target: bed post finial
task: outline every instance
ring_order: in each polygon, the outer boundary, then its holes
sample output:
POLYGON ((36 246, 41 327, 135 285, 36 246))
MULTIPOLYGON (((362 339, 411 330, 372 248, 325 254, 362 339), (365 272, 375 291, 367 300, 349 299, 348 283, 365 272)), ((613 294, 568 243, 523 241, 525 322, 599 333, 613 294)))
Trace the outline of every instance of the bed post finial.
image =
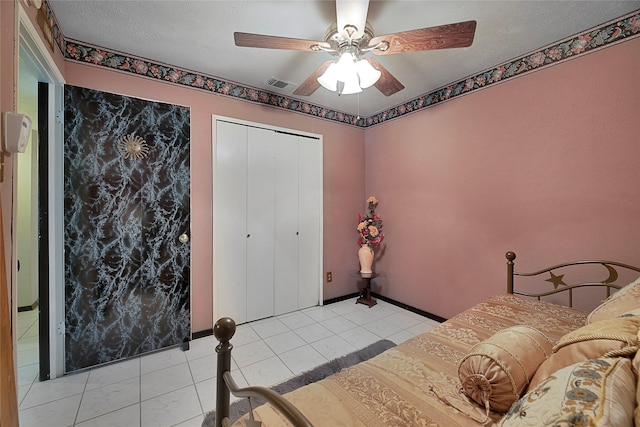
POLYGON ((231 339, 235 333, 236 329, 236 325, 233 319, 227 317, 223 317, 218 320, 215 324, 213 330, 214 335, 221 345, 228 344, 231 339))
POLYGON ((505 255, 507 262, 507 291, 509 294, 513 294, 514 274, 514 260, 516 259, 516 255, 513 251, 508 251, 505 255))
POLYGON ((230 391, 223 378, 224 373, 230 371, 231 363, 231 351, 233 346, 230 342, 236 330, 236 325, 233 319, 227 317, 223 317, 216 322, 213 329, 214 335, 219 342, 215 349, 218 354, 217 359, 217 373, 215 423, 215 427, 222 427, 222 420, 229 417, 230 391))

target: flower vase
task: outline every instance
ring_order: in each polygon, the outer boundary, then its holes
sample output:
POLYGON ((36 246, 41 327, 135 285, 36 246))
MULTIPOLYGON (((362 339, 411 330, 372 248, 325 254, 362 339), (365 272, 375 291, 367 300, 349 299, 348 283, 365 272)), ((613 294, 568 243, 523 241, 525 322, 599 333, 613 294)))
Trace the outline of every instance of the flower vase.
POLYGON ((364 274, 372 273, 372 266, 374 255, 374 250, 365 244, 359 248, 358 254, 360 265, 360 273, 366 273, 364 274))

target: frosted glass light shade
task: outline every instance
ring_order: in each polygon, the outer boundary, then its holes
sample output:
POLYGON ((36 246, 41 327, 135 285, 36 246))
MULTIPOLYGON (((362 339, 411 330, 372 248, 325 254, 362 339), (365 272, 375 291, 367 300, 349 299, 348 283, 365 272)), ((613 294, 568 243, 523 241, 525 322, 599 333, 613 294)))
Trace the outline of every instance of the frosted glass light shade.
POLYGON ((381 72, 377 70, 366 60, 360 60, 356 62, 354 55, 349 52, 345 52, 340 57, 338 61, 329 65, 328 69, 316 80, 325 88, 332 91, 336 91, 340 94, 351 94, 360 93, 363 89, 371 86, 380 78, 381 72))
POLYGON ((359 60, 356 64, 357 73, 359 78, 359 86, 364 89, 369 87, 376 83, 381 76, 381 72, 373 67, 368 61, 364 60, 359 60))
POLYGON ((338 86, 338 92, 341 94, 352 94, 361 92, 361 88, 360 88, 354 56, 348 52, 344 52, 341 56, 337 64, 338 80, 340 82, 344 82, 344 86, 340 87, 341 85, 338 86))
POLYGON ((340 80, 345 80, 356 74, 357 70, 355 64, 355 59, 353 55, 348 52, 344 52, 340 57, 336 65, 338 66, 337 72, 340 80), (345 77, 341 79, 340 77, 345 77))
POLYGON ((358 79, 356 74, 354 74, 347 76, 348 78, 343 82, 339 80, 338 83, 339 87, 341 82, 345 84, 342 89, 337 91, 341 94, 345 94, 345 95, 358 93, 362 92, 362 90, 358 83, 358 79))
POLYGON ((337 91, 337 83, 338 77, 337 72, 338 68, 336 63, 332 63, 322 75, 317 78, 317 80, 322 86, 331 91, 337 91))

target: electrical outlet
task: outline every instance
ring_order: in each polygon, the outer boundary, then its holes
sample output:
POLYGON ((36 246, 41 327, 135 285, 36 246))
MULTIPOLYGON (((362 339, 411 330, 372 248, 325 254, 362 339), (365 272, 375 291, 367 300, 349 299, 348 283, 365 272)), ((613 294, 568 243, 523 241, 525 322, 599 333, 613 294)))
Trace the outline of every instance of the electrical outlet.
POLYGON ((327 272, 327 282, 332 282, 332 272, 327 272))

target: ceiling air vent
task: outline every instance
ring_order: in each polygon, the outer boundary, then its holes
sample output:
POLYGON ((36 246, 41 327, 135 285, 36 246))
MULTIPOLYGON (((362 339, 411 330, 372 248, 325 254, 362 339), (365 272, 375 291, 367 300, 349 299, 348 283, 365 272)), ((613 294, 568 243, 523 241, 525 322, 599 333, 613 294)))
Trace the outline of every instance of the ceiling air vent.
POLYGON ((284 89, 289 87, 290 86, 295 86, 295 84, 290 82, 280 80, 274 77, 270 77, 266 82, 269 86, 272 86, 280 89, 284 89))

